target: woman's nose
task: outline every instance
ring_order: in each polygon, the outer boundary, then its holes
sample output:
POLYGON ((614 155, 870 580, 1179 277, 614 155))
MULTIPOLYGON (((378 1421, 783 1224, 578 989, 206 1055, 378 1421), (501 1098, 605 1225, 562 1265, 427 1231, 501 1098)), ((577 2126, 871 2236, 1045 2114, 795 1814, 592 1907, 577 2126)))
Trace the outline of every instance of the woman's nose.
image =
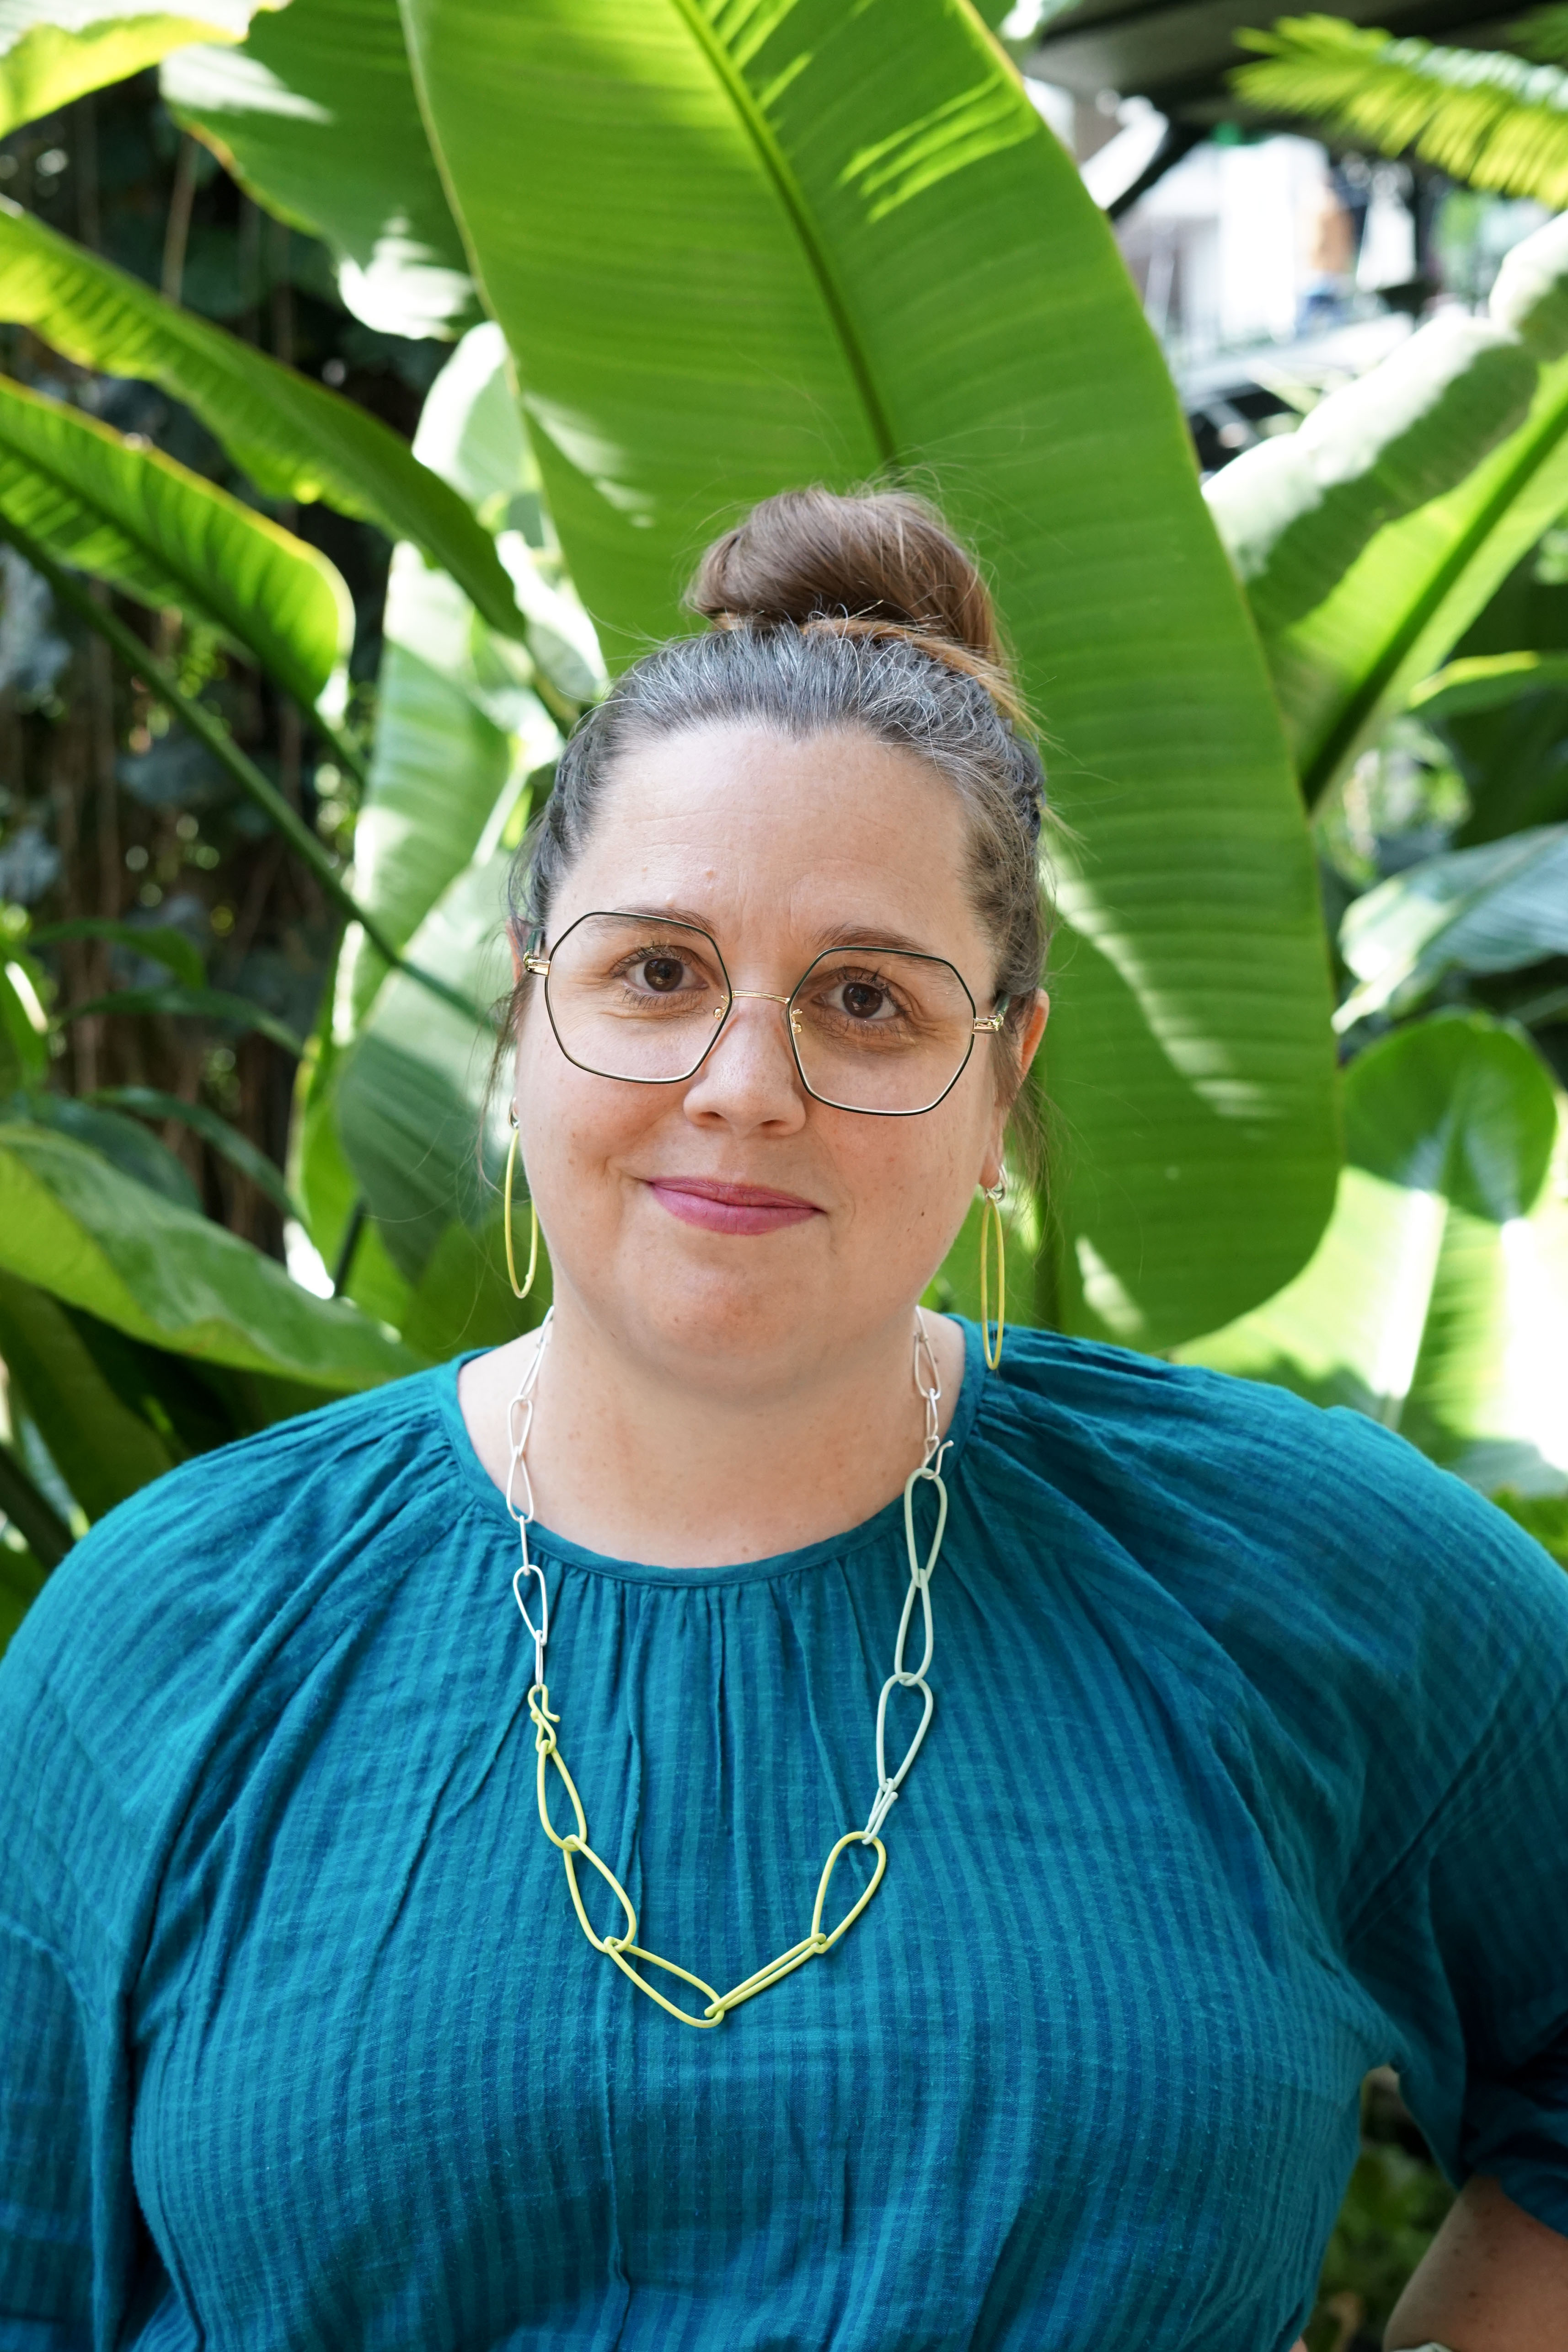
POLYGON ((688 1116, 720 1119, 744 1126, 799 1127, 805 1116, 805 1095, 788 1038, 788 998, 759 991, 735 991, 733 1003, 713 1047, 687 1090, 685 1104, 688 1116))

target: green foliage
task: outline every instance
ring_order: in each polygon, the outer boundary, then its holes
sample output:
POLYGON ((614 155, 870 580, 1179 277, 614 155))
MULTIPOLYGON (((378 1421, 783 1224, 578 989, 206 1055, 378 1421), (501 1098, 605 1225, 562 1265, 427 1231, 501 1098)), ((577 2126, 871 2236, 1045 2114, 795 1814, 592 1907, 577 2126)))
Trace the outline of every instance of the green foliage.
POLYGON ((243 0, 201 0, 200 14, 122 13, 112 1, 99 11, 73 6, 69 29, 57 21, 59 11, 49 0, 9 0, 0 31, 0 136, 26 122, 57 110, 85 93, 134 74, 185 42, 240 37, 250 12, 243 0))
POLYGON ((1346 1162, 1333 1219, 1308 1267, 1275 1298, 1229 1327, 1179 1351, 1186 1360, 1283 1383, 1323 1404, 1347 1403, 1403 1432, 1430 1455, 1487 1491, 1507 1485, 1535 1493, 1562 1486, 1568 1465, 1568 1204, 1557 1097, 1549 1072, 1523 1035, 1477 1013, 1443 1014, 1398 1031, 1358 1055, 1344 1075, 1346 1162))
POLYGON ((1524 830, 1492 843, 1434 856, 1378 886, 1351 906, 1341 929, 1341 952, 1359 982, 1335 1015, 1335 1026, 1343 1030, 1374 1012, 1406 1013, 1422 1002, 1450 971, 1478 973, 1514 971, 1553 954, 1568 954, 1568 825, 1524 830))
POLYGON ((371 327, 397 335, 453 337, 474 320, 477 307, 465 257, 422 124, 395 0, 310 0, 254 19, 248 37, 238 48, 193 47, 171 56, 162 68, 162 93, 176 120, 207 142, 239 183, 272 214, 324 238, 336 259, 339 289, 348 308, 371 327))
POLYGON ((1380 528, 1460 483, 1496 444, 1522 421, 1536 390, 1536 364, 1516 339, 1487 322, 1451 311, 1437 318, 1370 373, 1319 403, 1295 432, 1262 441, 1218 473, 1208 488, 1208 501, 1265 637, 1272 637, 1324 601, 1380 528))
POLYGON ((1077 837, 1061 849, 1068 922, 1047 1083, 1079 1142, 1056 1187, 1063 1246, 1042 1250, 1034 1313, 1155 1346, 1267 1291, 1302 1258, 1324 1218, 1335 1155, 1317 918, 1273 716, 1248 629, 1204 519, 1173 391, 1106 227, 1000 52, 968 12, 927 0, 800 0, 767 11, 687 0, 510 7, 501 0, 415 0, 406 17, 428 120, 489 301, 510 342, 549 504, 572 576, 616 663, 680 624, 679 589, 701 542, 752 499, 787 485, 894 471, 930 486, 980 549, 1053 747, 1054 793, 1077 837))
POLYGON ((1541 1544, 1560 1564, 1568 1569, 1568 1495, 1526 1495, 1506 1486, 1496 1491, 1490 1498, 1541 1544))
POLYGON ((336 569, 316 550, 153 448, 137 447, 94 418, 0 378, 0 530, 15 523, 57 559, 94 573, 153 608, 172 607, 217 629, 228 643, 247 648, 306 709, 313 705, 348 650, 353 613, 336 569))
POLYGON ((1437 321, 1363 379, 1323 400, 1298 434, 1261 445, 1220 471, 1208 488, 1211 511, 1247 583, 1308 806, 1318 807, 1363 748, 1434 669, 1568 502, 1568 359, 1541 368, 1524 420, 1497 440, 1508 413, 1502 389, 1527 394, 1533 361, 1510 320, 1536 321, 1549 291, 1568 289, 1568 255, 1554 223, 1518 247, 1519 267, 1488 328, 1474 320, 1437 321))
POLYGON ((7 200, 0 199, 0 316, 26 325, 78 364, 148 380, 187 404, 267 497, 319 500, 413 542, 456 580, 493 628, 510 634, 527 634, 493 541, 455 492, 421 465, 396 436, 366 411, 162 299, 124 272, 50 231, 7 200))
POLYGON ((1263 62, 1237 68, 1230 79, 1239 97, 1267 113, 1299 115, 1392 156, 1410 152, 1471 186, 1535 198, 1557 210, 1568 203, 1568 74, 1500 53, 1442 47, 1416 37, 1398 38, 1331 16, 1315 15, 1279 20, 1270 32, 1241 32, 1238 41, 1261 54, 1263 62))
POLYGON ((119 1171, 86 1145, 29 1122, 0 1123, 0 1265, 139 1341, 216 1363, 293 1380, 321 1392, 361 1390, 413 1368, 414 1359, 346 1302, 314 1298, 291 1282, 282 1267, 189 1209, 181 1208, 119 1171))

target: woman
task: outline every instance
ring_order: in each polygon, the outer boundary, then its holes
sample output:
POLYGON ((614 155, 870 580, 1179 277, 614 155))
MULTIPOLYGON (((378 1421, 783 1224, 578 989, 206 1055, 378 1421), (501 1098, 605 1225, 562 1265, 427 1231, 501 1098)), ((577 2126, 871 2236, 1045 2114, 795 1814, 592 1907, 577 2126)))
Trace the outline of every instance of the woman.
POLYGON ((1356 2145, 1359 2082, 1388 2060, 1463 2196, 1388 2341, 1531 2352, 1568 2343, 1568 1910, 1557 1846, 1568 1774, 1568 1591, 1555 1568, 1486 1505, 1367 1421, 1102 1346, 1015 1331, 992 1372, 977 1329, 916 1308, 976 1193, 1001 1184, 1004 1124, 1042 1034, 1039 762, 1015 728, 986 595, 970 563, 914 500, 806 494, 771 501, 708 553, 695 598, 716 629, 651 654, 580 727, 522 866, 517 909, 515 1118, 555 1282, 549 1331, 329 1409, 180 1469, 102 1522, 54 1579, 4 1667, 0 2340, 16 2345, 260 2347, 1081 2347, 1099 2352, 1283 2352, 1299 2332, 1356 2145))

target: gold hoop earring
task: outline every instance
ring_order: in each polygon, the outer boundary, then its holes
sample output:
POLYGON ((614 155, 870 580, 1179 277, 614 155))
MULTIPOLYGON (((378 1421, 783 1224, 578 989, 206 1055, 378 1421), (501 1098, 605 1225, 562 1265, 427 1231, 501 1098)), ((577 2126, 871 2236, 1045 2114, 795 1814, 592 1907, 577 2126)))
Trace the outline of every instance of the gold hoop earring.
POLYGON ((521 1286, 517 1282, 514 1254, 512 1214, 514 1177, 518 1144, 518 1128, 515 1107, 509 1111, 511 1132, 505 1178, 504 1195, 504 1233, 507 1266, 510 1284, 516 1297, 520 1299, 526 1298, 531 1291, 537 1272, 538 1253, 538 1224, 533 1198, 529 1195, 530 1239, 528 1273, 521 1286))
POLYGON ((1005 1172, 994 1187, 981 1187, 983 1198, 980 1230, 980 1296, 982 1340, 986 1367, 994 1370, 999 1368, 1005 1328, 1006 1280, 1005 1255, 1005 1233, 999 1206, 1006 1195, 1005 1172), (994 1351, 990 1332, 988 1276, 988 1231, 994 1233, 997 1266, 997 1307, 994 1351))

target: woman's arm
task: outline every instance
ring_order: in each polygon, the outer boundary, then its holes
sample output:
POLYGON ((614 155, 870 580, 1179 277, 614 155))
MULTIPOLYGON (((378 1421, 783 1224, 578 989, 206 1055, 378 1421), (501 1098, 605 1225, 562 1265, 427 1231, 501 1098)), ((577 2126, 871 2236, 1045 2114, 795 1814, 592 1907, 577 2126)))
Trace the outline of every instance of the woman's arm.
POLYGON ((1436 2341, 1455 2352, 1562 2352, 1568 2344, 1568 2239, 1514 2205, 1495 2180, 1477 2176, 1468 2182, 1396 2306, 1384 2340, 1388 2352, 1401 2352, 1436 2341))

